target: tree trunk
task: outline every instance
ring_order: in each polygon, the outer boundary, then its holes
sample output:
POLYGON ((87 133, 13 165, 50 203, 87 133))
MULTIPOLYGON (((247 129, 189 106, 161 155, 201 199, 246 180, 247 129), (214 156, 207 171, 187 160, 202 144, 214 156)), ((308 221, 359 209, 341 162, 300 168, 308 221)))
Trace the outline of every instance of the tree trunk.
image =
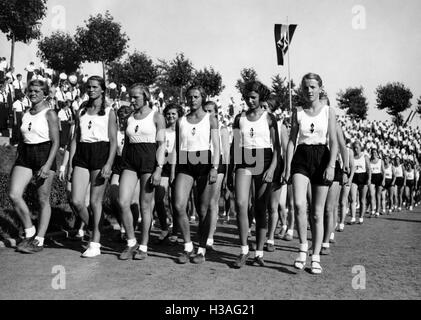
POLYGON ((103 73, 103 78, 106 84, 107 84, 106 77, 106 65, 104 61, 102 61, 103 73))
POLYGON ((12 68, 13 68, 14 64, 14 59, 15 43, 15 36, 12 32, 11 47, 11 52, 10 63, 9 67, 12 68))

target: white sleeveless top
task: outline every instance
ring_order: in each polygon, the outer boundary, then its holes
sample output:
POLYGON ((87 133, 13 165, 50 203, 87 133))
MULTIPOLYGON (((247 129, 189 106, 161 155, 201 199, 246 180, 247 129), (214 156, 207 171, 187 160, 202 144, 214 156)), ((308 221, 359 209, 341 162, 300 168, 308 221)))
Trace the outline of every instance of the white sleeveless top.
POLYGON ((367 172, 366 163, 365 155, 363 154, 361 154, 360 158, 356 158, 354 157, 355 172, 356 173, 363 173, 367 172))
POLYGON ((128 137, 130 143, 156 143, 156 135, 157 131, 156 126, 154 120, 154 116, 155 112, 151 111, 144 119, 138 120, 134 118, 134 115, 131 115, 128 119, 127 123, 126 134, 128 137))
POLYGON ((166 128, 165 131, 165 150, 168 154, 172 153, 175 145, 175 137, 176 133, 175 130, 174 130, 170 128, 166 128))
POLYGON ((301 106, 297 108, 297 120, 299 125, 298 140, 297 145, 303 144, 310 145, 326 145, 328 142, 328 133, 329 111, 329 106, 323 106, 318 115, 314 116, 308 116, 301 106))
POLYGON ((182 117, 179 125, 180 145, 180 151, 201 151, 210 150, 210 115, 211 114, 207 113, 200 122, 196 124, 191 124, 187 121, 187 117, 185 116, 182 117))
POLYGON ((414 180, 415 176, 415 172, 414 169, 409 170, 411 171, 406 171, 405 173, 407 181, 408 180, 414 180))
POLYGON ((381 165, 382 161, 381 159, 377 159, 379 160, 376 163, 372 163, 370 160, 370 166, 372 174, 380 174, 381 172, 381 165))
POLYGON ((49 108, 45 108, 33 116, 29 111, 25 112, 22 119, 22 124, 20 128, 22 134, 23 140, 25 144, 37 144, 46 142, 50 140, 49 129, 46 114, 50 109, 49 108))
POLYGON ((389 167, 386 167, 385 165, 384 169, 384 173, 385 179, 392 179, 393 175, 392 169, 392 165, 390 164, 389 163, 389 167))
POLYGON ((117 133, 117 154, 118 156, 122 156, 122 152, 124 147, 125 139, 125 132, 120 130, 118 130, 117 133))
POLYGON ((249 121, 245 114, 240 117, 239 126, 240 131, 241 135, 241 144, 240 144, 243 148, 250 149, 273 148, 270 135, 270 131, 267 119, 267 111, 264 111, 259 119, 255 121, 249 121))
POLYGON ((108 131, 109 118, 109 114, 112 108, 108 106, 105 109, 105 115, 99 116, 98 114, 92 115, 88 115, 87 111, 82 115, 80 116, 79 120, 81 136, 80 142, 88 143, 103 142, 109 142, 108 131))
POLYGON ((403 171, 401 163, 400 165, 397 166, 399 167, 394 167, 395 169, 395 174, 396 178, 404 177, 403 176, 403 171))

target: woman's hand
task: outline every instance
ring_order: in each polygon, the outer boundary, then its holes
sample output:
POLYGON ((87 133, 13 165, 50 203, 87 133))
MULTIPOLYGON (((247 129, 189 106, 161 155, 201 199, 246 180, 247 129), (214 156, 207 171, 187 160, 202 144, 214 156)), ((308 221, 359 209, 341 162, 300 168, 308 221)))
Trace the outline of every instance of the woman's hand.
POLYGON ((215 168, 211 168, 211 169, 209 173, 209 184, 212 184, 216 182, 217 180, 217 174, 218 176, 217 169, 215 168))
POLYGON ((271 183, 273 180, 274 170, 270 168, 265 172, 264 171, 263 178, 263 182, 267 183, 271 183))
POLYGON ((111 178, 110 177, 112 172, 111 170, 111 166, 107 164, 105 164, 101 171, 101 176, 105 179, 111 178))
POLYGON ((43 165, 40 169, 37 174, 37 178, 41 179, 45 179, 48 178, 50 169, 50 166, 46 165, 43 165))
POLYGON ((332 182, 334 178, 334 168, 330 166, 328 166, 325 171, 323 177, 325 181, 327 181, 332 182))
POLYGON ((150 179, 151 184, 156 187, 160 185, 161 181, 161 169, 157 168, 152 175, 150 179))

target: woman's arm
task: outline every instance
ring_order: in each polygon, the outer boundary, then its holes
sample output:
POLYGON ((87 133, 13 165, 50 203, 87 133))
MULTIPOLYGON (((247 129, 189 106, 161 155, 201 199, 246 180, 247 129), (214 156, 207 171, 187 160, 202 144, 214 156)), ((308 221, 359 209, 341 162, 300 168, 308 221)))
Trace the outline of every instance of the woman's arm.
POLYGON ((226 170, 224 179, 226 179, 226 177, 228 173, 228 166, 229 162, 230 152, 229 136, 228 129, 225 127, 221 127, 220 132, 221 137, 221 141, 222 145, 221 145, 223 157, 223 159, 226 165, 226 170))
POLYGON ((327 169, 325 172, 325 179, 329 181, 333 181, 334 177, 334 169, 338 151, 337 128, 336 114, 333 108, 329 107, 329 115, 328 130, 329 140, 330 158, 327 169))
POLYGON ((271 163, 269 167, 264 175, 263 180, 266 182, 272 182, 275 169, 276 169, 278 156, 280 152, 280 146, 279 135, 277 126, 277 122, 274 116, 273 115, 268 113, 267 115, 271 141, 273 146, 273 151, 271 163))
POLYGON ((285 180, 289 180, 290 176, 291 166, 292 159, 294 154, 296 145, 298 132, 299 130, 299 126, 297 116, 297 110, 295 107, 293 110, 291 121, 291 126, 290 135, 287 147, 284 177, 285 180))
POLYGON ((210 117, 211 142, 213 147, 212 162, 212 166, 209 178, 210 178, 210 183, 212 183, 216 182, 217 176, 217 169, 214 168, 219 166, 220 148, 219 137, 218 122, 216 118, 217 117, 210 117))
POLYGON ((108 135, 110 146, 109 151, 109 155, 106 163, 102 169, 101 172, 102 177, 107 178, 111 177, 111 168, 113 164, 116 153, 117 147, 117 125, 116 116, 114 110, 111 109, 109 113, 108 135))
POLYGON ((366 155, 364 155, 366 164, 366 169, 368 177, 368 185, 372 184, 371 183, 371 175, 372 175, 370 163, 369 157, 366 155))
POLYGON ((151 178, 152 184, 157 187, 160 183, 162 170, 165 160, 165 120, 163 116, 159 113, 155 112, 154 116, 154 120, 156 128, 156 136, 157 148, 156 155, 157 166, 151 178))
POLYGON ((49 134, 51 142, 51 146, 48 158, 46 162, 40 170, 38 174, 39 177, 44 179, 48 177, 49 171, 55 160, 56 162, 56 156, 59 146, 59 130, 58 119, 57 115, 53 110, 49 110, 46 114, 49 130, 49 134))

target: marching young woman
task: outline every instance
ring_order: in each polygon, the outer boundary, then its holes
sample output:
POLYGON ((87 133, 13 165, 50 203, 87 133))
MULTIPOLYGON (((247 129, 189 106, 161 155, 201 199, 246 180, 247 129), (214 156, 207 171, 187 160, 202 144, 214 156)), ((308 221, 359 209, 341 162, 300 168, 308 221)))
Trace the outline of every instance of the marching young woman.
POLYGON ((364 154, 359 139, 353 142, 354 159, 355 171, 352 182, 351 189, 351 219, 350 224, 356 224, 356 208, 358 199, 357 198, 357 191, 359 195, 359 219, 358 224, 363 224, 363 220, 364 214, 366 210, 366 199, 368 188, 371 182, 371 172, 370 161, 367 155, 364 154))
POLYGON ((184 249, 177 260, 178 263, 183 264, 187 263, 193 255, 193 245, 190 235, 190 228, 186 210, 189 196, 194 182, 196 182, 197 193, 196 202, 196 209, 199 216, 199 226, 198 230, 199 246, 197 253, 192 259, 192 263, 203 263, 205 260, 206 248, 206 244, 210 229, 210 217, 209 210, 212 197, 215 191, 219 165, 220 151, 218 132, 218 122, 216 118, 207 113, 203 107, 206 99, 206 91, 200 86, 193 86, 188 89, 186 94, 187 104, 190 108, 190 112, 185 116, 178 120, 176 126, 176 166, 173 170, 177 173, 174 184, 174 207, 178 224, 184 240, 184 249))
POLYGON ((29 82, 28 86, 29 98, 32 104, 30 109, 24 114, 20 129, 21 133, 18 148, 18 153, 16 161, 11 174, 10 183, 9 196, 20 219, 23 225, 25 233, 25 239, 18 245, 16 250, 23 253, 35 253, 43 250, 44 237, 48 227, 51 215, 50 196, 51 187, 56 168, 56 156, 59 146, 59 127, 57 115, 52 109, 51 111, 45 100, 48 95, 49 89, 47 84, 43 81, 38 80, 34 80, 29 82), (38 231, 32 223, 30 211, 23 197, 23 193, 34 175, 36 178, 36 185, 40 208, 38 224, 38 231))
POLYGON ((407 160, 405 164, 405 195, 407 203, 407 209, 412 212, 414 205, 414 192, 416 184, 415 169, 414 162, 410 160, 407 160))
POLYGON ((249 256, 249 248, 247 240, 249 226, 248 211, 251 186, 254 186, 253 206, 256 225, 256 249, 253 265, 264 266, 263 252, 267 229, 267 223, 266 212, 280 147, 277 129, 277 122, 274 116, 263 109, 261 103, 268 100, 270 92, 268 88, 258 81, 252 81, 245 84, 243 96, 249 109, 236 116, 233 126, 233 142, 231 146, 231 158, 229 166, 229 187, 233 188, 232 174, 235 165, 235 190, 237 219, 241 248, 241 253, 233 264, 233 268, 240 268, 246 263, 249 256))
POLYGON ((390 156, 389 155, 385 155, 383 156, 384 166, 384 183, 382 191, 382 210, 383 214, 389 213, 390 214, 392 212, 394 203, 393 202, 394 184, 394 180, 395 180, 393 167, 390 160, 390 156), (389 202, 388 210, 386 203, 389 202))
POLYGON ((163 112, 166 121, 165 138, 165 162, 161 176, 161 182, 159 186, 155 187, 155 207, 160 224, 161 229, 161 233, 158 239, 158 243, 160 244, 164 243, 166 239, 169 239, 171 243, 175 243, 177 239, 177 224, 175 221, 172 206, 173 192, 172 187, 175 176, 175 172, 171 172, 172 164, 175 163, 174 152, 176 128, 176 121, 183 116, 183 111, 182 107, 176 104, 167 104, 163 112), (169 234, 169 227, 167 221, 168 213, 172 214, 173 224, 172 235, 169 234))
MULTIPOLYGON (((117 220, 120 226, 120 241, 128 242, 125 228, 122 222, 122 216, 118 199, 119 199, 120 177, 122 173, 122 167, 123 163, 122 156, 123 150, 125 143, 125 133, 127 125, 127 120, 133 112, 133 108, 129 106, 125 105, 120 107, 117 111, 118 128, 117 133, 117 150, 112 169, 112 175, 110 180, 109 193, 111 206, 116 215, 117 220)), ((133 226, 135 229, 140 215, 139 196, 140 188, 138 182, 134 189, 130 207, 133 217, 133 226)))
POLYGON ((147 256, 149 236, 152 220, 154 193, 154 187, 159 186, 165 158, 165 119, 161 114, 152 110, 149 103, 151 96, 147 87, 141 84, 135 84, 130 87, 129 92, 131 102, 134 108, 134 113, 127 119, 126 138, 122 156, 122 171, 120 181, 119 196, 119 200, 122 216, 122 221, 127 234, 127 245, 124 251, 120 254, 119 259, 126 260, 131 257, 137 260, 144 260, 147 256), (140 188, 140 210, 142 219, 141 228, 141 240, 138 246, 134 232, 132 212, 130 206, 132 202, 133 192, 139 180, 140 188))
POLYGON ((394 163, 393 168, 395 174, 395 178, 394 199, 394 211, 401 211, 402 208, 404 187, 404 176, 403 167, 401 163, 400 155, 396 155, 394 159, 394 163))
POLYGON ((313 226, 312 230, 313 248, 311 271, 314 275, 322 273, 322 268, 320 264, 320 253, 323 235, 323 217, 327 194, 334 177, 335 164, 338 148, 336 129, 336 118, 334 110, 330 107, 321 103, 319 97, 323 87, 322 81, 319 75, 310 72, 302 78, 302 86, 306 105, 295 109, 292 117, 292 125, 287 153, 287 164, 285 172, 285 178, 292 176, 292 180, 297 226, 300 243, 299 254, 294 263, 294 267, 298 269, 304 269, 306 263, 308 247, 307 238, 307 192, 309 184, 311 184, 311 214, 313 218, 313 226), (295 151, 295 143, 299 145, 295 151))
POLYGON ((347 183, 348 178, 347 173, 349 170, 349 157, 347 148, 346 148, 344 136, 342 129, 339 123, 337 123, 336 130, 339 150, 337 159, 335 163, 335 173, 334 178, 327 194, 324 217, 324 233, 321 252, 322 255, 326 255, 330 254, 330 243, 335 242, 334 235, 335 226, 337 223, 337 217, 340 193, 343 185, 347 183))
MULTIPOLYGON (((219 122, 220 158, 218 168, 218 172, 217 179, 215 185, 214 192, 211 196, 210 208, 209 209, 210 218, 209 234, 206 243, 206 249, 213 249, 214 238, 214 234, 216 230, 217 221, 218 217, 219 206, 219 202, 221 195, 221 188, 223 185, 225 190, 226 185, 228 169, 229 153, 230 144, 229 143, 229 134, 227 128, 219 122)), ((205 111, 209 113, 218 120, 218 109, 217 104, 211 101, 207 101, 204 106, 205 111)))
POLYGON ((343 232, 345 225, 345 220, 349 206, 349 195, 353 178, 355 173, 354 154, 353 150, 349 146, 350 141, 346 141, 346 146, 348 157, 348 164, 348 171, 344 169, 344 174, 346 177, 344 176, 343 185, 342 186, 340 196, 340 214, 338 218, 339 222, 337 229, 338 232, 343 232))
POLYGON ((369 187, 371 202, 371 213, 370 217, 378 217, 380 213, 381 201, 381 195, 383 187, 385 183, 384 170, 384 165, 382 159, 379 158, 378 150, 376 148, 372 148, 371 151, 370 165, 371 173, 371 183, 369 187))
POLYGON ((117 146, 117 128, 116 117, 112 107, 107 105, 105 95, 106 89, 105 82, 100 76, 91 76, 87 82, 87 89, 89 100, 82 105, 75 120, 75 133, 71 142, 70 155, 70 161, 71 165, 68 171, 68 178, 72 183, 72 205, 85 224, 92 227, 92 237, 87 250, 83 252, 82 257, 89 258, 97 256, 101 254, 100 247, 100 223, 102 215, 102 202, 108 179, 110 178, 112 172, 112 168, 117 146), (90 194, 90 205, 93 220, 89 225, 89 213, 85 204, 85 196, 88 191, 90 194))

